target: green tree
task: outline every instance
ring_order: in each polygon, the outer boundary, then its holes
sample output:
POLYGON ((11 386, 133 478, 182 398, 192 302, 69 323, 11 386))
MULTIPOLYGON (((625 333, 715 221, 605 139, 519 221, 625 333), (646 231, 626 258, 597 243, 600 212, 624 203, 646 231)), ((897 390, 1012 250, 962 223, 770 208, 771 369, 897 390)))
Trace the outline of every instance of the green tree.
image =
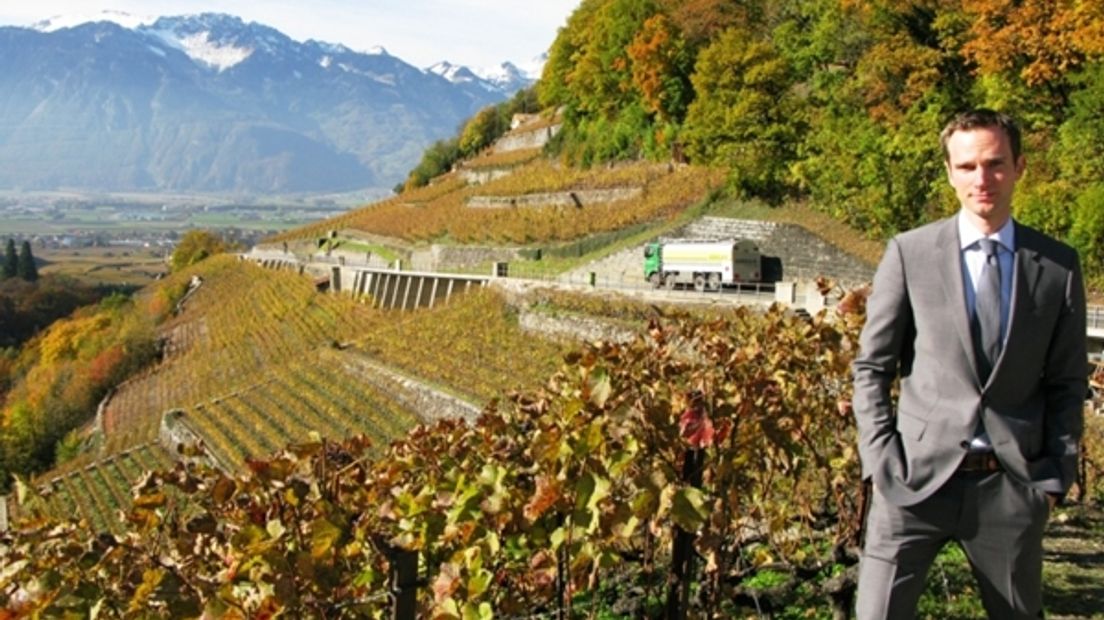
POLYGON ((1071 95, 1067 118, 1058 129, 1054 155, 1061 175, 1072 182, 1081 184, 1104 178, 1104 62, 1096 62, 1077 74, 1070 77, 1069 81, 1076 89, 1071 95))
POLYGON ((794 100, 790 94, 792 84, 789 66, 770 43, 742 29, 733 28, 726 31, 699 55, 695 72, 692 79, 697 98, 689 107, 683 134, 689 155, 697 162, 723 165, 730 169, 733 185, 743 194, 777 199, 785 192, 788 166, 794 158, 800 122, 794 100))
MULTIPOLYGON (((1076 201, 1076 192, 1067 181, 1060 179, 1036 179, 1039 175, 1028 173, 1018 186, 1013 201, 1013 216, 1020 222, 1057 238, 1066 238, 1072 223, 1072 211, 1068 206, 1076 201)), ((1034 161, 1029 161, 1029 171, 1033 169, 1034 161)))
POLYGON ((901 4, 880 0, 864 3, 843 3, 836 0, 818 0, 786 8, 772 38, 793 65, 807 115, 808 129, 802 135, 792 173, 796 185, 811 198, 813 205, 879 238, 956 210, 952 195, 947 196, 937 135, 950 114, 981 102, 971 100, 973 80, 959 51, 967 26, 955 2, 944 0, 901 4))
POLYGON ((639 94, 633 87, 632 68, 628 48, 641 30, 645 21, 658 11, 652 0, 603 0, 594 2, 584 2, 569 19, 567 32, 561 31, 550 52, 550 67, 546 68, 544 78, 561 81, 563 88, 554 85, 540 98, 545 105, 564 105, 586 116, 600 115, 610 118, 638 99, 639 94))
POLYGON ((863 53, 870 45, 870 35, 862 26, 853 7, 842 6, 840 0, 810 0, 806 2, 783 4, 780 18, 771 33, 772 41, 781 54, 786 57, 798 79, 807 83, 812 89, 811 96, 816 96, 825 85, 824 81, 835 82, 840 73, 847 75, 853 73, 863 53))
POLYGON ((205 230, 192 230, 185 234, 178 243, 171 257, 171 270, 176 271, 199 262, 208 257, 231 249, 230 245, 221 237, 215 233, 205 230))
POLYGON ((30 282, 35 282, 38 278, 38 274, 37 269, 29 241, 23 241, 21 245, 17 261, 17 275, 24 280, 30 282))
POLYGON ((1104 184, 1099 182, 1090 186, 1078 196, 1073 212, 1069 236, 1070 243, 1079 250, 1083 264, 1089 273, 1101 273, 1104 269, 1104 184))
POLYGON ((14 241, 12 238, 8 238, 6 244, 4 257, 2 267, 2 271, 0 271, 0 278, 5 279, 15 277, 18 273, 18 259, 14 241))
POLYGON ((459 160, 460 156, 459 139, 455 138, 437 141, 424 151, 420 162, 409 174, 402 189, 411 189, 427 185, 433 178, 450 171, 455 162, 459 160))
POLYGON ((471 157, 490 145, 509 128, 509 119, 506 115, 506 110, 504 105, 484 107, 468 120, 461 132, 458 145, 460 155, 464 157, 471 157))
POLYGON ((570 105, 575 97, 575 90, 573 82, 576 63, 591 35, 591 30, 595 15, 607 0, 583 0, 568 18, 566 25, 560 29, 549 50, 548 58, 543 68, 541 78, 536 85, 538 101, 544 108, 553 108, 570 105))
MULTIPOLYGON (((648 111, 645 99, 634 79, 634 61, 629 50, 642 31, 647 20, 661 11, 653 0, 594 0, 583 2, 571 16, 553 44, 538 91, 542 105, 564 109, 564 127, 555 144, 568 158, 585 165, 598 161, 635 158, 645 155, 660 156, 668 154, 667 140, 657 140, 655 114, 648 111)), ((651 71, 645 70, 641 75, 653 75, 651 71)))

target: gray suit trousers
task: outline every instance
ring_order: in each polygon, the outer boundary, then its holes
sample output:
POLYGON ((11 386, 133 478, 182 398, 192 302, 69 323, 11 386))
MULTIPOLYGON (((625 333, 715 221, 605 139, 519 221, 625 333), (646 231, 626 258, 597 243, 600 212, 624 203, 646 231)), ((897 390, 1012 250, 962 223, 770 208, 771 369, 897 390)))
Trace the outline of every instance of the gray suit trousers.
POLYGON ((926 574, 939 551, 949 540, 962 544, 979 586, 982 601, 991 619, 1042 618, 1041 575, 1043 530, 1050 513, 1045 492, 1025 485, 1004 472, 990 473, 957 473, 932 495, 916 505, 901 508, 889 502, 875 489, 867 522, 865 546, 860 565, 857 616, 860 620, 912 618, 925 585, 926 574))

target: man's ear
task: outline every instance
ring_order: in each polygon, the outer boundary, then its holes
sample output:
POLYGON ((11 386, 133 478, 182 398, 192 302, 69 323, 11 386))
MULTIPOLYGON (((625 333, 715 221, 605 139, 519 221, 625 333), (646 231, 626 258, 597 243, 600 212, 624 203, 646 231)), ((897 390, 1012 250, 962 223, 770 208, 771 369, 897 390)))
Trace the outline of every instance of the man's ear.
POLYGON ((1026 167, 1026 158, 1022 153, 1018 158, 1015 163, 1016 177, 1018 180, 1022 176, 1025 171, 1026 167))

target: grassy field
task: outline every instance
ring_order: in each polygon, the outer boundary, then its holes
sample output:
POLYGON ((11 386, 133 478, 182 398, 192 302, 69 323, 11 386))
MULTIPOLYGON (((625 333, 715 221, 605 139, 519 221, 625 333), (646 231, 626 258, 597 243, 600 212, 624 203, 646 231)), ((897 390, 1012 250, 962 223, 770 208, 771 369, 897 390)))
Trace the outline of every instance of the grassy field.
POLYGON ((35 249, 35 256, 46 264, 39 267, 39 273, 67 275, 89 284, 144 286, 168 270, 165 254, 166 250, 154 248, 133 248, 111 246, 65 249, 35 249))

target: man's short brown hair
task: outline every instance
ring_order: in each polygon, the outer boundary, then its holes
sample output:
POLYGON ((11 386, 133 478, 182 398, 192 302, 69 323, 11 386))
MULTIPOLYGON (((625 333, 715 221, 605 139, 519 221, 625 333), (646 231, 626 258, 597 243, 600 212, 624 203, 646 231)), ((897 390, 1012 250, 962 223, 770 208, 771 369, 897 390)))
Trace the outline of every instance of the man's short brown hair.
POLYGON ((1022 152, 1021 133, 1019 127, 1013 119, 1005 114, 984 108, 979 108, 959 114, 948 123, 940 134, 940 141, 945 161, 949 161, 949 156, 947 144, 952 134, 958 131, 968 131, 973 129, 998 127, 1004 131, 1009 140, 1014 161, 1018 161, 1022 152))

